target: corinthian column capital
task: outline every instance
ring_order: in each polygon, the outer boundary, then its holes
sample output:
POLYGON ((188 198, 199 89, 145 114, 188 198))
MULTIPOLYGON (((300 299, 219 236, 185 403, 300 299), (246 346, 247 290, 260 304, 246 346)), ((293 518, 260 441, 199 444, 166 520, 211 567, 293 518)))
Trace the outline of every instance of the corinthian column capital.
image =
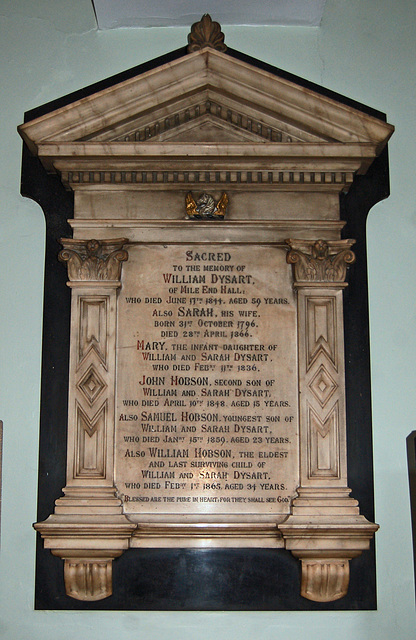
POLYGON ((128 260, 128 252, 122 247, 129 241, 125 238, 98 240, 93 239, 87 240, 82 240, 66 238, 61 238, 60 241, 64 248, 59 252, 59 260, 67 263, 69 281, 116 281, 120 280, 122 262, 128 260))
POLYGON ((343 283, 345 280, 347 267, 355 261, 355 254, 350 250, 355 241, 351 239, 332 241, 326 241, 321 239, 315 240, 293 240, 289 239, 285 241, 290 249, 287 255, 287 262, 294 265, 294 274, 295 284, 310 283, 343 283))

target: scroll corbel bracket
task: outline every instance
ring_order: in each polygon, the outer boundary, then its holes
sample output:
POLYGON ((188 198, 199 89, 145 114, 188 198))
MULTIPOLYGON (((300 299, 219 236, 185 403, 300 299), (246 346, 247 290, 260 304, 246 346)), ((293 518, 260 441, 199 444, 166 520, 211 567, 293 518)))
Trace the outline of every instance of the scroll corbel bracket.
POLYGON ((326 559, 301 559, 302 570, 301 587, 301 596, 312 601, 319 602, 331 602, 342 598, 347 594, 349 583, 349 559, 326 559))
POLYGON ((112 586, 112 564, 113 560, 122 554, 124 550, 110 550, 52 549, 52 554, 59 557, 64 560, 64 581, 66 594, 70 597, 82 601, 96 601, 104 599, 112 595, 113 591, 112 586))
POLYGON ((104 599, 112 595, 112 565, 113 557, 94 558, 90 557, 64 558, 64 578, 66 594, 75 599, 83 601, 96 601, 104 599))

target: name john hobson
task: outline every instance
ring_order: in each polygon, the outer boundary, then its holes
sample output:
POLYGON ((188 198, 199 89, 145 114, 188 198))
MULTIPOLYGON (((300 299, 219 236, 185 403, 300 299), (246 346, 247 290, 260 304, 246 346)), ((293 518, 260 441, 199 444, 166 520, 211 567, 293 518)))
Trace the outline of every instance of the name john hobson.
MULTIPOLYGON (((202 386, 207 387, 209 383, 208 377, 204 376, 186 376, 170 375, 170 386, 202 386)), ((142 385, 155 386, 164 386, 165 382, 166 376, 149 376, 143 375, 141 379, 139 379, 138 384, 142 385)))

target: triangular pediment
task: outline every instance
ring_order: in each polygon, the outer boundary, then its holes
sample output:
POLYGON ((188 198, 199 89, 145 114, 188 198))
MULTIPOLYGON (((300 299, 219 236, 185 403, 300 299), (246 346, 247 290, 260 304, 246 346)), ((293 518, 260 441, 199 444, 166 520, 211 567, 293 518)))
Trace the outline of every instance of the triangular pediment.
POLYGON ((146 136, 146 131, 153 131, 152 137, 208 113, 238 130, 275 141, 288 141, 295 139, 312 142, 379 142, 386 137, 386 123, 287 80, 211 49, 203 49, 156 68, 52 112, 20 127, 21 134, 36 144, 55 141, 67 142, 86 141, 129 141, 129 137, 137 135, 136 140, 146 136))
MULTIPOLYGON (((124 160, 144 157, 187 158, 198 156, 200 147, 204 144, 205 157, 221 156, 258 158, 262 169, 294 167, 295 157, 308 158, 306 170, 314 159, 337 158, 332 171, 364 172, 391 135, 393 128, 385 122, 280 76, 208 47, 161 65, 46 114, 21 126, 18 130, 33 152, 37 153, 48 170, 62 171, 64 166, 69 171, 75 157, 83 159, 77 166, 95 170, 105 170, 111 156, 117 166, 122 167, 124 160)), ((315 170, 331 171, 330 165, 321 163, 315 170)), ((208 169, 200 158, 199 169, 208 169)))

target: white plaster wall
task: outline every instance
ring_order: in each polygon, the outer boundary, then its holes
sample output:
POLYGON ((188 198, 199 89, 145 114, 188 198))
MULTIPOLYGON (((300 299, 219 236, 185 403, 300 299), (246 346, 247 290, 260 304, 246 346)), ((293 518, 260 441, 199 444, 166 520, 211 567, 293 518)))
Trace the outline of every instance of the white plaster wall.
POLYGON ((36 499, 44 234, 43 214, 36 204, 19 196, 21 143, 16 131, 25 111, 186 44, 187 29, 179 28, 97 32, 90 0, 0 0, 1 121, 0 222, 1 334, 0 417, 4 422, 4 450, 0 569, 0 638, 10 640, 137 639, 272 640, 323 640, 414 639, 416 626, 405 438, 416 426, 416 178, 415 165, 416 87, 414 67, 416 56, 416 4, 411 0, 327 0, 321 28, 225 28, 228 45, 385 112, 397 129, 390 144, 391 196, 372 211, 369 221, 369 257, 376 500, 376 520, 382 525, 377 537, 378 585, 378 611, 326 613, 286 612, 271 613, 43 612, 33 610, 35 534, 30 525, 36 518, 36 499))

